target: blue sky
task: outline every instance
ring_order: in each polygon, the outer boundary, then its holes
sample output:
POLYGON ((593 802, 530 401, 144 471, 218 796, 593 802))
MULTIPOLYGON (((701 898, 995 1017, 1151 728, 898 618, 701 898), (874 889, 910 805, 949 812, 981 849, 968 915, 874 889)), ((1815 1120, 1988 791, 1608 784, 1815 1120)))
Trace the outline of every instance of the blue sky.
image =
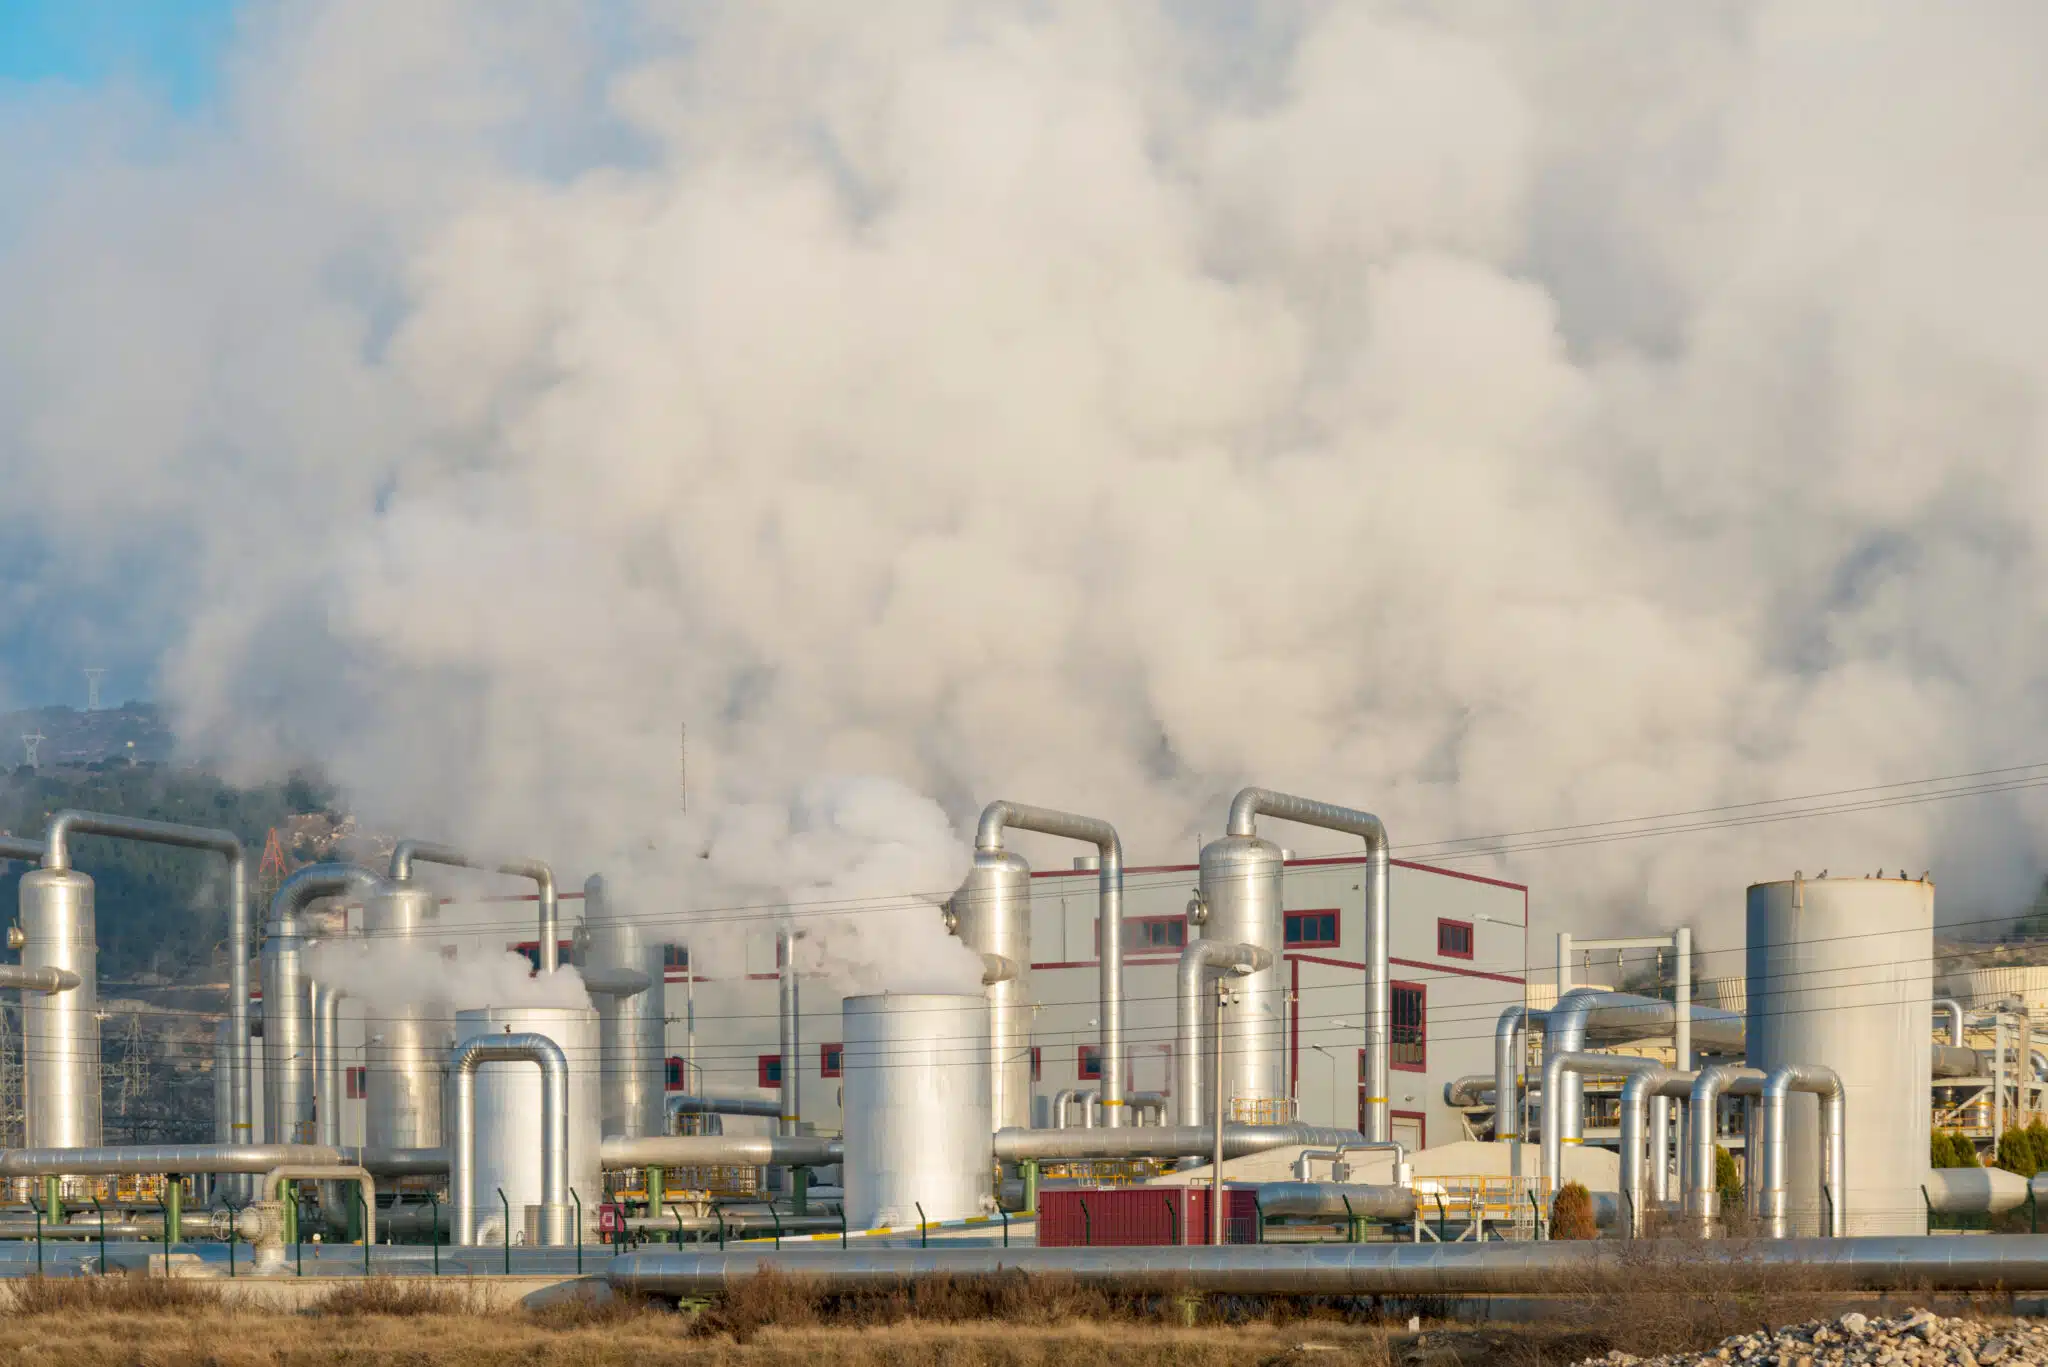
POLYGON ((190 109, 204 104, 216 87, 221 54, 231 36, 240 0, 0 0, 0 83, 54 83, 89 88, 126 80, 164 99, 176 108, 190 109))

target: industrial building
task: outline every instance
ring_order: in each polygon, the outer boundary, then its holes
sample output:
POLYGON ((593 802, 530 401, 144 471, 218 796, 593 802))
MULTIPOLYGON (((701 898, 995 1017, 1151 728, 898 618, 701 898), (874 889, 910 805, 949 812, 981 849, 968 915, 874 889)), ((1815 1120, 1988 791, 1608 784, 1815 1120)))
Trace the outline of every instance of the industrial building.
MULTIPOLYGON (((1668 991, 1574 985, 1570 938, 1535 983, 1525 887, 1395 859, 1385 827, 1368 812, 1250 787, 1194 865, 1126 865, 1108 820, 998 800, 981 813, 972 868, 947 902, 906 904, 980 957, 980 991, 847 994, 830 968, 799 971, 803 909, 764 913, 746 938, 744 971, 700 975, 673 923, 619 904, 598 872, 564 892, 549 864, 401 840, 385 867, 315 864, 289 876, 265 909, 259 955, 240 845, 225 832, 63 812, 38 841, 9 840, 0 855, 31 861, 3 985, 25 993, 27 1144, 0 1159, 37 1226, 74 1235, 140 1178, 159 1184, 116 1213, 116 1231, 173 1247, 254 1244, 257 1267, 275 1271, 309 1234, 399 1259, 407 1248, 534 1252, 596 1243, 835 1237, 846 1257, 906 1239, 974 1247, 1037 1243, 1051 1268, 1063 1242, 1470 1244, 1451 1260, 1475 1288, 1504 1278, 1487 1246, 1544 1239, 1551 1199, 1568 1180, 1588 1187, 1609 1238, 1721 1236, 1840 1241, 1826 1258, 1863 1259, 1861 1236, 1886 1236, 1873 1284, 2003 1275, 1918 1246, 1932 1213, 1996 1214, 2029 1199, 2027 1182, 2008 1173, 1931 1171, 1926 1144, 1936 1116, 1996 1130, 2033 1112, 2048 1065, 2033 1048, 2032 998, 1986 981, 1958 999, 1934 996, 1934 884, 1924 877, 1773 878, 1745 892, 1746 965, 1740 980, 1695 980, 1684 928, 1601 944, 1669 945, 1668 991), (225 862, 233 989, 218 1045, 218 1142, 177 1148, 104 1146, 94 1058, 98 1056, 92 883, 70 848, 84 834, 169 843, 225 862), (435 866, 485 869, 530 881, 524 898, 463 898, 435 866), (1297 860, 1274 837, 1303 825, 1358 840, 1357 854, 1297 860), (1064 867, 1033 870, 1012 846, 1018 830, 1073 842, 1087 851, 1064 867), (1730 1206, 1716 1179, 1721 1148, 1742 1164, 1742 1197, 1730 1206)), ((675 1289, 723 1276, 682 1249, 627 1260, 626 1283, 675 1289)), ((1215 1251, 1213 1273, 1230 1285, 1262 1284, 1256 1253, 1215 1251)), ((1347 1287, 1379 1287, 1399 1260, 1345 1254, 1347 1287)), ((1086 1264, 1108 1277, 1139 1274, 1113 1259, 1086 1264)))

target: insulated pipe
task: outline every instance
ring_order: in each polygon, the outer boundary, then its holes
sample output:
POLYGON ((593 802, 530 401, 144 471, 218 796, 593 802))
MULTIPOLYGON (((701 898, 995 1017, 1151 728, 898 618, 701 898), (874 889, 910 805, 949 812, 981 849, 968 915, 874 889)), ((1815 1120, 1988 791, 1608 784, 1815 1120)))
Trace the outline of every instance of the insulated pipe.
POLYGON ((0 964, 0 989, 15 989, 50 994, 73 990, 83 982, 80 975, 70 970, 53 967, 27 967, 17 964, 0 964))
POLYGON ((448 1076, 454 1089, 454 1136, 451 1151, 451 1196, 455 1211, 455 1243, 467 1246, 475 1243, 474 1171, 475 1167, 475 1074, 484 1064, 496 1062, 532 1062, 541 1069, 543 1081, 540 1126, 543 1218, 542 1243, 564 1243, 567 1223, 568 1109, 567 1059, 555 1041, 537 1033, 510 1033, 474 1037, 455 1045, 448 1058, 448 1076))
POLYGON ((1404 1146, 1398 1141, 1388 1140, 1341 1144, 1329 1149, 1304 1148, 1296 1157, 1295 1175, 1298 1182, 1310 1182, 1312 1161, 1326 1161, 1333 1164, 1332 1181, 1339 1181, 1334 1168, 1348 1152, 1392 1151, 1394 1159, 1392 1168, 1395 1186, 1406 1187, 1412 1185, 1413 1176, 1404 1146))
POLYGON ((1700 1069, 1688 1100, 1688 1133, 1690 1157, 1686 1167, 1686 1213, 1692 1218, 1700 1238, 1712 1237, 1719 1214, 1719 1194, 1715 1178, 1718 1100, 1724 1091, 1733 1095, 1759 1095, 1765 1076, 1761 1071, 1740 1065, 1724 1063, 1700 1069))
POLYGON ((1098 878, 1100 957, 1099 1003, 1102 1092, 1107 1125, 1114 1129, 1123 1126, 1123 1009, 1122 916, 1123 870, 1121 842, 1114 828, 1104 820, 999 800, 987 804, 979 819, 976 841, 977 855, 1002 853, 1005 827, 1032 831, 1096 845, 1100 856, 1098 878))
POLYGON ((360 1186, 365 1208, 363 1238, 365 1245, 374 1245, 376 1241, 376 1191, 375 1180, 369 1171, 360 1166, 341 1163, 289 1163, 266 1170, 261 1182, 261 1200, 276 1200, 278 1183, 288 1180, 317 1180, 324 1184, 353 1180, 360 1186))
POLYGON ((1476 1075, 1463 1075, 1445 1084, 1444 1091, 1445 1105, 1458 1108, 1470 1108, 1484 1106, 1489 1099, 1497 1096, 1496 1078, 1490 1074, 1476 1075))
POLYGON ((1541 1173, 1545 1198, 1553 1197, 1562 1185, 1563 1145, 1581 1143, 1579 1119, 1569 1108, 1580 1105, 1580 1088, 1575 1085, 1582 1075, 1623 1076, 1660 1069, 1661 1065, 1653 1059, 1593 1052, 1547 1053, 1543 1076, 1544 1117, 1541 1133, 1541 1173))
POLYGON ((456 867, 483 869, 535 881, 538 891, 538 935, 539 973, 554 973, 559 967, 559 927, 555 882, 550 866, 538 860, 511 860, 500 862, 477 862, 467 855, 450 847, 425 841, 408 839, 397 842, 391 858, 389 876, 393 882, 403 883, 411 881, 413 863, 417 861, 456 867))
POLYGON ((1236 794, 1229 810, 1228 835, 1235 837, 1256 837, 1256 820, 1260 815, 1360 836, 1368 853, 1365 895, 1366 972, 1364 1133, 1371 1140, 1390 1139, 1390 939, 1389 920, 1390 850, 1382 820, 1370 813, 1249 786, 1236 794))
POLYGON ((1335 1182, 1322 1183, 1300 1180, 1293 1182, 1266 1182, 1256 1185, 1259 1212, 1264 1216, 1367 1218, 1387 1220, 1410 1220, 1416 1215, 1417 1194, 1410 1185, 1358 1185, 1335 1182))
POLYGON ((1084 1089, 1075 1091, 1073 1101, 1079 1105, 1081 1118, 1080 1129, 1094 1129, 1097 1124, 1100 1093, 1094 1089, 1084 1089))
MULTIPOLYGON (((994 1153, 998 1160, 1076 1161, 1151 1158, 1210 1157, 1215 1144, 1215 1132, 1208 1126, 1157 1126, 1111 1131, 1104 1129, 1041 1130, 1008 1128, 995 1132, 994 1153)), ((1340 1144, 1364 1142, 1357 1131, 1300 1125, 1260 1126, 1232 1123, 1223 1126, 1225 1159, 1297 1146, 1333 1147, 1340 1144)))
POLYGON ((12 860, 26 862, 39 862, 44 856, 46 848, 43 842, 5 835, 0 835, 0 861, 12 860))
POLYGON ((1961 1048, 1965 1042, 1965 1010, 1961 1002, 1955 999, 1939 999, 1933 1002, 1933 1010, 1948 1015, 1949 1021, 1949 1032, 1948 1045, 1961 1048))
POLYGON ((341 1105, 345 1091, 339 1045, 339 1003, 348 993, 313 979, 308 981, 313 1003, 314 1047, 316 1074, 316 1115, 318 1122, 317 1142, 338 1147, 342 1141, 341 1105))
POLYGON ((0 1179, 63 1175, 100 1176, 174 1174, 259 1174, 283 1164, 343 1162, 343 1152, 325 1146, 288 1144, 230 1145, 140 1145, 82 1148, 0 1150, 0 1179))
POLYGON ((1526 1033, 1532 1026, 1547 1031, 1549 1012, 1517 1004, 1505 1009, 1498 1018, 1495 1031, 1495 1142, 1517 1139, 1520 1135, 1521 1109, 1521 1082, 1526 1054, 1526 1033))
POLYGON ((1647 1214, 1646 1196, 1661 1202, 1667 1198, 1668 1184, 1656 1180, 1652 1191, 1646 1194, 1645 1163, 1650 1163, 1653 1174, 1665 1167, 1666 1157, 1662 1144, 1665 1136, 1662 1127, 1645 1122, 1654 1099, 1688 1095, 1697 1075, 1692 1071, 1655 1067, 1632 1073, 1624 1083, 1621 1095, 1620 1187, 1626 1201, 1630 1238, 1642 1238, 1647 1214), (1650 1130, 1651 1142, 1645 1146, 1645 1129, 1650 1130))
MULTIPOLYGON (((222 855, 228 864, 229 978, 229 1014, 231 1022, 231 1136, 238 1142, 253 1140, 254 1089, 250 1040, 248 967, 251 936, 245 857, 240 841, 231 831, 64 809, 52 817, 46 830, 41 867, 57 872, 71 869, 67 843, 71 835, 94 835, 208 851, 222 855)), ((85 1062, 96 1070, 97 1057, 85 1062)))
POLYGON ((743 1136, 701 1135, 681 1136, 606 1137, 600 1148, 600 1162, 605 1169, 626 1169, 646 1167, 769 1166, 829 1166, 843 1161, 843 1141, 815 1136, 743 1136))
POLYGON ((311 1095, 315 1060, 314 1031, 309 1028, 300 914, 315 901, 330 897, 354 896, 366 899, 385 890, 386 884, 372 869, 339 862, 308 865, 294 872, 281 883, 271 901, 262 960, 264 996, 264 1106, 266 1131, 283 1143, 298 1140, 302 1126, 312 1119, 311 1095))
POLYGON ((1127 1096, 1127 1103, 1140 1124, 1145 1123, 1143 1117, 1149 1113, 1155 1126, 1168 1124, 1167 1114, 1169 1099, 1165 1093, 1150 1091, 1137 1091, 1127 1096))
POLYGON ((424 1176, 446 1176, 451 1168, 449 1153, 445 1148, 391 1148, 360 1146, 350 1146, 339 1149, 344 1161, 364 1168, 376 1175, 387 1177, 424 1176))
POLYGON ((604 1279, 616 1291, 673 1298, 720 1296, 769 1267, 817 1292, 901 1291, 916 1277, 972 1279, 1053 1275, 1093 1287, 1115 1290, 1297 1296, 1431 1296, 1469 1294, 1552 1294, 1560 1287, 1622 1291, 1640 1286, 1646 1256, 1678 1269, 1691 1265, 1748 1274, 1797 1271, 1803 1281, 1838 1290, 2033 1291, 2048 1289, 2048 1235, 1968 1239, 1926 1236, 1764 1241, 1725 1251, 1686 1240, 1645 1241, 1628 1250, 1611 1241, 1565 1241, 1119 1247, 962 1247, 638 1252, 610 1260, 604 1279))
POLYGON ((1068 1125, 1068 1107, 1077 1093, 1077 1089, 1067 1088, 1056 1092, 1051 1104, 1052 1127, 1056 1129, 1065 1129, 1068 1125))
POLYGON ((1845 1092, 1840 1078, 1833 1069, 1816 1065, 1787 1064, 1772 1070, 1764 1081, 1762 1092, 1763 1152, 1761 1166, 1761 1211, 1766 1235, 1780 1240, 1789 1236, 1786 1114, 1791 1092, 1811 1093, 1821 1098, 1819 1170, 1827 1197, 1827 1234, 1837 1239, 1845 1235, 1845 1092))
POLYGON ((1985 1074, 1987 1062, 1978 1051, 1970 1048, 1950 1045, 1931 1045, 1930 1050, 1931 1078, 1938 1079, 1976 1077, 1985 1074))
MULTIPOLYGON (((1271 967, 1274 956, 1267 950, 1251 944, 1230 944, 1200 938, 1187 944, 1179 957, 1176 994, 1177 1008, 1175 1060, 1180 1125, 1200 1126, 1210 1117, 1204 1104, 1202 1076, 1202 1020, 1209 979, 1228 973, 1246 975, 1271 967)), ((1215 1104, 1222 1105, 1222 1098, 1215 1098, 1215 1104)))
POLYGON ((786 1137, 798 1133, 801 1108, 799 1059, 800 1011, 794 957, 795 932, 785 925, 777 931, 778 1007, 780 1072, 778 1131, 786 1137))
POLYGON ((780 1120, 781 1101, 749 1098, 699 1097, 677 1093, 666 1096, 666 1108, 669 1116, 710 1114, 760 1117, 780 1120))
MULTIPOLYGON (((1676 1035, 1677 1010, 1673 1002, 1597 988, 1576 988, 1565 994, 1550 1011, 1545 1026, 1545 1055, 1584 1051, 1589 1033, 1619 1039, 1676 1035)), ((1693 1039, 1703 1038, 1720 1051, 1733 1052, 1744 1046, 1744 1019, 1723 1011, 1694 1008, 1691 1014, 1693 1039)), ((1575 1141, 1580 1137, 1582 1090, 1575 1075, 1567 1075, 1565 1095, 1545 1094, 1546 1136, 1551 1127, 1547 1117, 1556 1110, 1564 1139, 1575 1141)))

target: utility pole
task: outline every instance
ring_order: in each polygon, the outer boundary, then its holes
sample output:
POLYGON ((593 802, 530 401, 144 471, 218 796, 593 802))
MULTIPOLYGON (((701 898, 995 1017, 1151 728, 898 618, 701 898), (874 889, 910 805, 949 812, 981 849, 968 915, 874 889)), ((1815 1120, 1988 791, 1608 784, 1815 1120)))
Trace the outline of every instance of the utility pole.
POLYGON ((1212 1095, 1214 1122, 1211 1205, 1211 1243, 1220 1247, 1224 1241, 1223 1203, 1224 1199, 1223 1168, 1224 1161, 1225 1105, 1223 1094, 1224 1078, 1224 1010, 1235 1002, 1235 994, 1225 981, 1219 980, 1216 985, 1217 997, 1217 1023, 1215 1031, 1215 1059, 1212 1095))
POLYGON ((39 744, 47 738, 39 729, 35 734, 23 734, 21 738, 25 746, 26 758, 27 765, 31 768, 37 767, 39 744))
POLYGON ((87 713, 100 709, 100 688, 101 680, 106 671, 104 668, 95 667, 83 669, 88 684, 87 713))

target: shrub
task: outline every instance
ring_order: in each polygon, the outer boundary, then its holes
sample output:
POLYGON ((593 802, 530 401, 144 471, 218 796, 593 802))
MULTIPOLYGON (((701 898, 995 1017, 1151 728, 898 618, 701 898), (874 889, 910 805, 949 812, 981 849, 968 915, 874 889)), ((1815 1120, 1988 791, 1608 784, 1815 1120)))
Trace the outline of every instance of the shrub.
POLYGON ((1715 1181, 1722 1211, 1726 1213, 1744 1208, 1744 1190, 1740 1168, 1727 1149, 1717 1144, 1715 1151, 1715 1181))
POLYGON ((1566 1240, 1586 1240, 1598 1237, 1591 1196, 1586 1187, 1577 1182, 1567 1182, 1557 1193, 1552 1206, 1550 1234, 1553 1239, 1566 1240))
POLYGON ((1981 1166, 1974 1144, 1963 1135, 1948 1131, 1936 1130, 1931 1133, 1930 1150, 1930 1166, 1936 1168, 1969 1168, 1981 1166))

